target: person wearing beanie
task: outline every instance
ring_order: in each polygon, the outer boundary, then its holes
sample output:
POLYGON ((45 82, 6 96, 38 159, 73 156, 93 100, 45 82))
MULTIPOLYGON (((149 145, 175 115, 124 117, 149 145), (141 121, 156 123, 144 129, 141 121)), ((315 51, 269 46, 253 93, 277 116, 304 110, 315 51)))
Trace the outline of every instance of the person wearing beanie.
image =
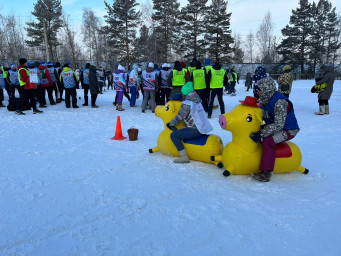
POLYGON ((189 67, 188 68, 190 78, 192 77, 194 69, 195 71, 196 69, 196 65, 197 61, 196 58, 192 58, 194 59, 192 60, 189 67))
POLYGON ((175 61, 174 65, 174 69, 170 73, 167 79, 167 83, 169 88, 171 88, 171 92, 170 97, 171 99, 175 93, 181 93, 181 87, 185 84, 190 81, 189 77, 186 71, 187 70, 184 70, 179 61, 175 61))
POLYGON ((17 90, 19 95, 21 95, 23 92, 22 88, 20 85, 18 78, 18 71, 15 65, 16 64, 11 64, 11 68, 8 72, 7 80, 9 85, 10 85, 10 95, 15 98, 15 90, 17 90))
POLYGON ((285 65, 283 68, 283 74, 279 77, 277 81, 278 85, 278 91, 288 98, 291 92, 293 80, 293 76, 291 70, 291 66, 289 65, 285 65))
POLYGON ((76 74, 70 67, 67 62, 63 67, 63 71, 62 71, 60 76, 60 80, 65 89, 65 104, 66 108, 70 108, 71 107, 70 100, 70 96, 72 99, 72 107, 75 108, 79 108, 77 105, 77 94, 76 87, 78 82, 78 78, 76 74))
POLYGON ((207 88, 210 88, 211 92, 209 105, 208 110, 208 118, 211 118, 213 110, 213 105, 215 97, 217 96, 219 102, 221 115, 225 113, 225 108, 223 98, 223 89, 226 85, 228 83, 228 79, 225 71, 221 66, 219 62, 216 62, 212 69, 208 71, 207 77, 206 80, 206 84, 207 88))
POLYGON ((192 82, 188 82, 181 88, 181 92, 184 98, 184 100, 181 104, 180 110, 176 117, 174 117, 172 121, 166 125, 169 129, 173 131, 170 136, 172 141, 177 149, 179 153, 180 157, 174 160, 175 163, 190 163, 187 153, 183 145, 182 140, 189 139, 194 139, 200 137, 205 134, 213 130, 211 125, 205 114, 199 95, 194 91, 192 82), (186 125, 183 129, 177 130, 176 125, 184 120, 186 125))
POLYGON ((193 72, 193 74, 191 78, 191 80, 193 83, 194 89, 196 92, 200 97, 202 101, 203 109, 204 107, 205 112, 208 112, 208 105, 209 95, 209 91, 206 86, 206 70, 202 69, 201 63, 200 62, 196 62, 196 68, 193 72))
POLYGON ((124 67, 120 65, 118 65, 118 67, 113 76, 114 87, 116 92, 116 96, 115 100, 114 105, 116 105, 116 110, 120 111, 124 111, 123 107, 122 109, 124 91, 126 90, 126 82, 123 71, 124 69, 124 67))
MULTIPOLYGON (((84 70, 82 71, 80 75, 80 79, 81 85, 84 91, 84 102, 83 106, 88 106, 88 101, 89 83, 89 75, 90 69, 89 71, 90 65, 90 63, 87 63, 84 70)), ((94 85, 95 83, 97 87, 97 82, 94 81, 94 85)), ((96 95, 97 97, 97 92, 96 95)))
POLYGON ((53 89, 52 84, 53 84, 49 71, 48 71, 46 62, 41 62, 39 68, 38 68, 40 72, 42 77, 41 82, 42 92, 43 98, 42 96, 43 104, 44 105, 46 105, 46 97, 45 99, 46 92, 47 92, 50 104, 51 105, 56 105, 56 104, 53 98, 53 89))
POLYGON ((26 59, 20 59, 19 61, 20 65, 18 67, 18 78, 20 85, 23 89, 23 92, 21 98, 20 96, 20 101, 18 109, 16 110, 16 114, 19 115, 26 115, 23 112, 25 102, 29 101, 30 105, 33 110, 33 114, 38 114, 43 113, 42 111, 38 110, 36 106, 35 95, 36 85, 37 84, 33 83, 38 81, 37 75, 32 74, 32 78, 30 79, 31 74, 27 68, 28 63, 26 59))
POLYGON ((144 97, 142 105, 142 112, 144 113, 147 107, 148 102, 150 99, 150 104, 149 106, 151 107, 153 114, 155 110, 155 93, 158 89, 158 77, 156 72, 154 69, 154 65, 153 63, 149 63, 147 69, 142 72, 142 80, 144 95, 144 97))
POLYGON ((162 66, 162 69, 158 78, 159 79, 160 91, 160 105, 165 105, 169 100, 171 90, 168 85, 167 80, 171 72, 170 69, 170 65, 166 63, 165 62, 162 66))
POLYGON ((299 131, 299 127, 296 119, 292 102, 281 93, 277 91, 275 82, 271 77, 260 79, 257 85, 258 87, 257 92, 259 96, 259 101, 262 105, 264 125, 258 132, 254 132, 250 134, 250 137, 255 143, 262 142, 262 146, 263 150, 260 167, 261 173, 252 173, 251 176, 259 181, 266 182, 270 181, 275 164, 276 152, 276 144, 290 140, 296 136, 299 131))
MULTIPOLYGON (((6 87, 6 81, 7 75, 3 66, 2 64, 0 67, 0 107, 5 107, 7 106, 3 105, 4 96, 3 89, 7 88, 6 87)), ((11 93, 9 93, 9 97, 11 97, 11 93)))

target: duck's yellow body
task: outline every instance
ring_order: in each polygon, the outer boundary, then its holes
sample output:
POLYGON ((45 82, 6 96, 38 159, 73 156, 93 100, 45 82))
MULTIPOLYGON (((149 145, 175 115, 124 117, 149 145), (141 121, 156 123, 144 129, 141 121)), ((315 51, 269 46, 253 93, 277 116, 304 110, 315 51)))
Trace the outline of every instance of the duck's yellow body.
MULTIPOLYGON (((232 111, 221 116, 219 120, 220 126, 224 129, 232 132, 232 142, 228 143, 223 150, 223 155, 212 157, 213 161, 218 161, 223 163, 225 170, 224 175, 227 176, 231 174, 249 174, 261 171, 259 170, 262 154, 262 147, 261 143, 256 143, 248 136, 253 132, 259 131, 262 123, 262 111, 259 107, 254 107, 241 104, 235 107, 232 111)), ((304 173, 308 173, 308 170, 301 166, 302 156, 299 147, 294 143, 289 141, 278 145, 276 149, 276 158, 275 162, 274 173, 292 172, 296 170, 304 173)))
MULTIPOLYGON (((219 161, 212 161, 211 158, 212 155, 222 155, 223 145, 220 137, 216 135, 204 135, 197 139, 187 141, 183 143, 189 159, 209 163, 213 163, 219 166, 219 161)), ((157 106, 155 111, 155 115, 163 120, 164 124, 164 130, 160 134, 157 141, 157 147, 150 149, 150 153, 161 152, 162 154, 176 156, 174 157, 179 157, 179 154, 175 146, 171 140, 170 136, 172 132, 166 125, 168 123, 177 115, 180 109, 181 103, 180 101, 170 101, 164 106, 157 106)), ((177 123, 176 128, 179 129, 184 128, 186 123, 182 122, 178 124, 177 123)))

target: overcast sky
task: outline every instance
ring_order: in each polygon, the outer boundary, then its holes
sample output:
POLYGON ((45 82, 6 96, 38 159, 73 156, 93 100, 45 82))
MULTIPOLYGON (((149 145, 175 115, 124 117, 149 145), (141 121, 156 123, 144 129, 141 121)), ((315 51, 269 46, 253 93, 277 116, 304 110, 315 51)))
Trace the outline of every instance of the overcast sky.
MULTIPOLYGON (((245 36, 251 31, 256 32, 265 15, 268 10, 271 12, 274 25, 274 33, 277 35, 281 35, 280 31, 289 21, 291 10, 297 8, 299 0, 230 0, 228 6, 228 11, 232 12, 231 25, 232 32, 235 32, 245 36)), ((82 9, 85 7, 93 9, 97 15, 101 17, 105 14, 104 1, 100 0, 62 0, 63 9, 66 14, 70 14, 70 22, 74 29, 78 29, 82 19, 82 9)), ((21 17, 22 21, 26 21, 32 17, 31 12, 33 9, 33 3, 36 3, 36 0, 0 0, 0 12, 3 16, 11 13, 21 17)), ((332 4, 337 9, 337 13, 341 14, 341 0, 331 0, 332 4)), ((181 4, 185 5, 187 1, 185 0, 180 0, 181 4)), ((141 0, 137 2, 143 3, 150 0, 141 0)), ((111 4, 113 0, 107 0, 107 2, 111 4)))

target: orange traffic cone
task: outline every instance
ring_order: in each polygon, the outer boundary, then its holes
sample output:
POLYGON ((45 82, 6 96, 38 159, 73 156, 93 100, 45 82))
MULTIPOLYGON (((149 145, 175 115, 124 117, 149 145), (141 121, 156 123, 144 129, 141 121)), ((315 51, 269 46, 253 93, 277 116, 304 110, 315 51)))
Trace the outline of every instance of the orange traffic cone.
POLYGON ((117 120, 116 127, 115 136, 110 139, 113 140, 123 140, 127 138, 128 137, 124 137, 122 133, 122 129, 121 125, 120 116, 117 116, 117 120))

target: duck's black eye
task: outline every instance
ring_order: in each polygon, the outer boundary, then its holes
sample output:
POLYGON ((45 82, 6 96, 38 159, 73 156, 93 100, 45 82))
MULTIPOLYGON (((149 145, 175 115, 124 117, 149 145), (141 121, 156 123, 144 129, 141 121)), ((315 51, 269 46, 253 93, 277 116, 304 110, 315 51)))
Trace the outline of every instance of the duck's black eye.
POLYGON ((167 108, 164 110, 168 111, 169 109, 169 105, 165 107, 167 108))
POLYGON ((246 119, 247 122, 252 122, 252 117, 250 116, 249 115, 246 119))

